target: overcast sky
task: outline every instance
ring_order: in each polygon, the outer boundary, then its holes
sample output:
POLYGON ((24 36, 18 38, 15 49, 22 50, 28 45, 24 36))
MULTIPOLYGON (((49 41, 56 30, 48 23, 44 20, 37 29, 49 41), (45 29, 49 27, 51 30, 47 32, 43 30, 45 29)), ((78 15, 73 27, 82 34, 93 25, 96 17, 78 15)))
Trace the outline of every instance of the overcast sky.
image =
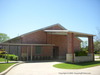
POLYGON ((85 33, 96 34, 96 28, 100 28, 100 0, 0 0, 0 33, 5 33, 11 38, 13 38, 19 35, 35 30, 41 28, 58 23, 65 27, 67 29, 74 31, 81 32, 85 33))

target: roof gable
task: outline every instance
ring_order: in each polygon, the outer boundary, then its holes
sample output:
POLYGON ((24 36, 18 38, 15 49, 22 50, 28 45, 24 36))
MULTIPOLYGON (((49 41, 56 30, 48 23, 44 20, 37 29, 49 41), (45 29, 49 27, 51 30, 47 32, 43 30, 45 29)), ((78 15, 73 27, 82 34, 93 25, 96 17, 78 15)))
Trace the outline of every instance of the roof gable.
POLYGON ((51 25, 47 27, 42 28, 37 30, 32 31, 22 35, 20 36, 22 37, 29 34, 42 30, 68 30, 61 25, 57 23, 58 24, 51 25))
MULTIPOLYGON (((19 37, 24 37, 26 35, 36 32, 42 30, 46 30, 44 29, 48 30, 50 29, 51 30, 55 30, 53 29, 55 26, 59 27, 58 31, 59 29, 62 30, 66 30, 66 28, 65 28, 61 25, 58 23, 56 24, 54 24, 40 29, 29 32, 21 35, 13 38, 6 41, 4 42, 6 42, 19 37)), ((56 30, 57 30, 57 29, 56 28, 56 30)))

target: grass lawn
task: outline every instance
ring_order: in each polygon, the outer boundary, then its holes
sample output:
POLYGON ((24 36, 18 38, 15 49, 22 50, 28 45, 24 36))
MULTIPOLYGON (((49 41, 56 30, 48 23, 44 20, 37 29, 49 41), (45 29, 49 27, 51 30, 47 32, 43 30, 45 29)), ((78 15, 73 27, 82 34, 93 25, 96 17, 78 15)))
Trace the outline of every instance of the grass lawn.
POLYGON ((92 67, 96 66, 100 66, 100 61, 95 61, 93 62, 87 62, 74 64, 66 63, 62 63, 53 65, 54 67, 64 69, 79 69, 92 67))
POLYGON ((16 63, 0 63, 0 72, 4 71, 5 70, 12 65, 16 63))
POLYGON ((93 54, 96 56, 100 56, 100 54, 93 54))
POLYGON ((2 62, 6 60, 4 58, 0 58, 0 62, 2 62))
MULTIPOLYGON (((0 62, 4 62, 8 60, 7 59, 1 58, 0 57, 0 62)), ((10 61, 9 59, 8 61, 10 61)))

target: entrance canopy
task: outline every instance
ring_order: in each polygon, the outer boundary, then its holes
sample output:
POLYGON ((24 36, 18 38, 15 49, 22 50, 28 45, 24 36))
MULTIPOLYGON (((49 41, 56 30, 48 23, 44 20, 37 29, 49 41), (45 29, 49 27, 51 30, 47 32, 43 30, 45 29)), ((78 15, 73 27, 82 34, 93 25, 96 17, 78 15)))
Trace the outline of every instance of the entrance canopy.
MULTIPOLYGON (((78 32, 67 30, 43 30, 49 34, 50 34, 54 35, 52 34, 59 35, 67 35, 67 45, 66 43, 67 49, 67 55, 66 53, 67 57, 66 55, 67 60, 65 61, 73 63, 76 62, 80 62, 90 61, 94 61, 94 49, 93 40, 93 36, 95 36, 95 35, 84 33, 78 32), (88 49, 90 56, 91 54, 90 59, 84 59, 84 61, 83 60, 82 58, 79 59, 78 57, 77 60, 76 60, 74 48, 74 38, 77 37, 87 37, 88 39, 88 49)), ((87 57, 86 56, 86 58, 87 58, 87 57)))
POLYGON ((67 30, 43 30, 49 34, 50 34, 63 35, 69 35, 66 33, 74 33, 75 36, 80 37, 86 37, 91 36, 95 36, 95 35, 84 33, 78 32, 67 30))

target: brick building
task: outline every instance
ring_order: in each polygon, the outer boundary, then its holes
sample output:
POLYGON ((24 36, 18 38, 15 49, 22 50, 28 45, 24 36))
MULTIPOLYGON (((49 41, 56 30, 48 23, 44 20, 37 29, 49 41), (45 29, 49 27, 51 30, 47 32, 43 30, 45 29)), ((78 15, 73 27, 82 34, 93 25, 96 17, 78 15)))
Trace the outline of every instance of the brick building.
MULTIPOLYGON (((59 24, 56 24, 37 30, 30 32, 14 38, 7 41, 3 43, 2 44, 4 48, 9 52, 7 53, 14 54, 15 54, 19 56, 20 60, 27 60, 44 59, 65 59, 70 62, 74 62, 75 61, 74 58, 75 60, 74 53, 75 51, 80 50, 80 46, 81 40, 77 37, 88 37, 89 43, 89 53, 93 55, 93 37, 94 35, 83 33, 71 31, 68 30, 59 24)), ((91 57, 91 62, 93 59, 93 57, 91 57)))

